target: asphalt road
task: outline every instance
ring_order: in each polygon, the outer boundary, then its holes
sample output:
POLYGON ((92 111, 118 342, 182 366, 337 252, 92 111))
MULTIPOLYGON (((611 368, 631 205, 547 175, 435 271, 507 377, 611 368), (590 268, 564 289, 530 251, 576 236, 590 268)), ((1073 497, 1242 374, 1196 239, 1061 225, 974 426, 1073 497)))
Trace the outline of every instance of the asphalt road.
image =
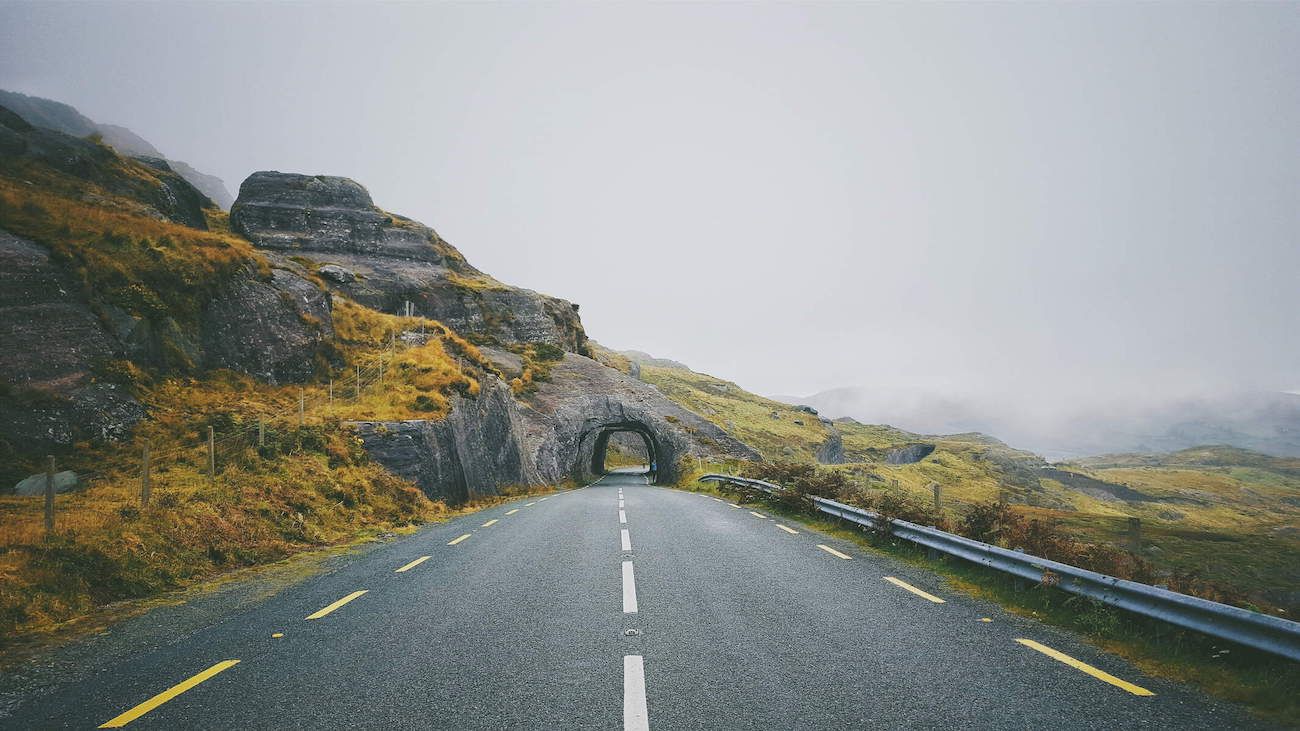
POLYGON ((1213 701, 1194 689, 1148 676, 1075 637, 952 592, 936 576, 849 544, 708 496, 649 486, 641 475, 614 474, 585 489, 522 500, 434 526, 343 560, 322 575, 264 596, 215 609, 200 602, 143 616, 61 655, 32 686, 0 708, 0 728, 116 728, 634 729, 827 729, 876 727, 997 729, 1264 728, 1234 706, 1213 701))

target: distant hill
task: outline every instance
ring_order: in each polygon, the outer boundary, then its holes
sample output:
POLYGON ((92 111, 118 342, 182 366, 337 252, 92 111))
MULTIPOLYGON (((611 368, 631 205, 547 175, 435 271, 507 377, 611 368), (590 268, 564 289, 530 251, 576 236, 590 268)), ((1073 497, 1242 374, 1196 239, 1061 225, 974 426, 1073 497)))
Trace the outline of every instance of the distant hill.
POLYGON ((1300 395, 1284 392, 1251 392, 1194 399, 1177 399, 1153 406, 1138 405, 1064 409, 1050 420, 1027 421, 1012 406, 917 392, 905 393, 859 388, 838 388, 803 397, 780 396, 775 398, 788 403, 811 405, 828 418, 849 417, 869 423, 888 423, 921 433, 944 433, 972 431, 994 434, 1007 441, 1055 459, 1114 453, 1166 453, 1208 444, 1227 445, 1282 457, 1300 457, 1300 395))
POLYGON ((150 143, 126 127, 95 122, 82 114, 75 108, 65 103, 0 89, 0 105, 14 112, 34 126, 82 138, 97 134, 108 144, 126 156, 164 159, 174 171, 224 210, 229 210, 235 200, 220 178, 196 170, 186 162, 169 158, 150 143))

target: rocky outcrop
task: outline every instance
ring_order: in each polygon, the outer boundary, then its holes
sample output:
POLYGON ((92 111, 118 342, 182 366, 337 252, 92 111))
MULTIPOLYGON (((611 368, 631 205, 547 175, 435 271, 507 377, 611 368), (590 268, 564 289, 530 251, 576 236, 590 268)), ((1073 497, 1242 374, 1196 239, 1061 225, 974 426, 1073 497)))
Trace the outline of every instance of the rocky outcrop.
POLYGON ((909 464, 919 462, 932 453, 936 449, 935 444, 915 443, 889 449, 885 452, 884 461, 889 464, 909 464))
POLYGON ((586 339, 575 305, 560 299, 501 284, 472 268, 458 251, 427 226, 378 209, 364 187, 346 178, 258 171, 243 183, 231 214, 232 227, 286 268, 310 264, 333 291, 371 308, 390 313, 403 313, 409 302, 415 314, 436 319, 481 344, 549 343, 570 352, 584 352, 586 339))
POLYGON ((95 369, 119 355, 119 346, 100 324, 70 277, 51 261, 49 252, 38 244, 0 230, 0 345, 0 439, 25 452, 67 447, 80 438, 119 438, 143 416, 143 407, 120 386, 96 377, 95 369))
POLYGON ((441 421, 357 422, 355 428, 370 456, 392 472, 413 482, 432 498, 455 504, 480 496, 499 494, 503 487, 539 485, 543 481, 534 468, 524 443, 518 407, 508 387, 494 379, 487 382, 477 397, 458 399, 447 417, 441 421))
POLYGON ((761 460, 757 452, 720 428, 664 397, 656 388, 583 356, 567 354, 537 391, 525 399, 524 419, 526 439, 539 475, 548 483, 570 479, 585 480, 594 477, 593 458, 601 435, 613 431, 636 431, 651 439, 661 482, 674 481, 682 459, 693 457, 761 460))
POLYGON ((824 464, 841 464, 845 462, 844 449, 842 437, 832 421, 825 419, 821 420, 827 431, 827 438, 818 449, 815 455, 817 462, 824 464))
POLYGON ((236 279, 220 294, 209 302, 202 315, 203 348, 205 365, 212 368, 229 368, 250 374, 271 383, 302 381, 314 373, 317 350, 333 333, 329 294, 310 282, 288 271, 275 268, 269 282, 247 277, 236 279))

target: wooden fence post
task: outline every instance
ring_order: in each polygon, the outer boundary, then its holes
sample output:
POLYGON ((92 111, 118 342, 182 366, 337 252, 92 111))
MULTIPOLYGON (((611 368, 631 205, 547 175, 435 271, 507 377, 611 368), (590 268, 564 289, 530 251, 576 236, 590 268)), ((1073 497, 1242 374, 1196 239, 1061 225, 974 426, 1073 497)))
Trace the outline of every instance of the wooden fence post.
POLYGON ((333 382, 331 377, 328 382, 328 392, 329 406, 332 408, 334 400, 333 387, 333 382))
POLYGON ((299 393, 299 428, 303 427, 305 422, 305 395, 304 388, 300 386, 299 393))
POLYGON ((265 446, 264 417, 259 416, 258 421, 258 445, 259 449, 264 448, 265 446))
POLYGON ((45 529, 47 538, 54 533, 54 491, 55 457, 48 454, 45 486, 44 515, 45 529))
POLYGON ((151 456, 150 451, 150 446, 146 443, 143 448, 142 468, 141 479, 141 507, 147 507, 149 503, 151 486, 150 481, 151 456))
POLYGON ((210 483, 215 485, 215 450, 214 427, 208 426, 208 463, 210 483))
POLYGON ((933 497, 934 509, 936 513, 941 512, 941 486, 936 482, 931 482, 931 486, 933 493, 933 497))
POLYGON ((359 400, 361 385, 361 381, 360 368, 359 364, 355 366, 355 381, 354 385, 355 391, 355 398, 359 400))

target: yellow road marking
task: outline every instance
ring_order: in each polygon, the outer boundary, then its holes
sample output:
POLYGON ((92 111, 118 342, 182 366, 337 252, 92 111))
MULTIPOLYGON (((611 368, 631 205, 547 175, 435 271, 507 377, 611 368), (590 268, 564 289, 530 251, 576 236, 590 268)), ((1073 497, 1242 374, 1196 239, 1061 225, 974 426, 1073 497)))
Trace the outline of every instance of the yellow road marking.
POLYGON ((482 527, 489 527, 493 525, 498 522, 498 519, 492 519, 482 524, 481 528, 482 527))
POLYGON ((944 599, 937 597, 903 581, 891 576, 887 576, 883 579, 916 595, 935 603, 945 603, 944 599))
POLYGON ((281 632, 276 632, 278 633, 274 633, 270 636, 273 638, 281 638, 285 635, 281 632))
POLYGON ((760 513, 753 511, 749 511, 751 515, 752 515, 759 518, 764 518, 767 517, 760 513))
POLYGON ((518 508, 511 510, 504 514, 507 516, 512 515, 520 511, 519 510, 518 508))
POLYGON ((979 622, 986 623, 990 623, 993 621, 991 618, 983 617, 985 618, 980 618, 979 622))
POLYGON ((1138 696, 1154 696, 1154 692, 1115 677, 1095 667, 1032 640, 1017 637, 1015 641, 1096 678, 1138 696))
POLYGON ((321 618, 331 613, 344 605, 365 594, 369 590, 358 590, 338 600, 310 615, 305 618, 308 620, 313 620, 321 618))
POLYGON ((398 573, 405 572, 430 559, 432 556, 422 556, 410 562, 395 570, 398 573))
POLYGON ((791 534, 797 534, 797 531, 786 526, 781 524, 774 524, 779 528, 784 531, 791 534))
POLYGON ((222 661, 156 695, 142 703, 104 723, 98 728, 120 728, 135 720, 190 689, 237 664, 239 659, 222 661))
POLYGON ((851 556, 847 555, 828 546, 822 544, 818 544, 817 547, 829 553, 842 559, 851 559, 851 556))
POLYGON ((469 538, 472 534, 464 534, 447 543, 447 545, 456 545, 461 542, 469 538))

